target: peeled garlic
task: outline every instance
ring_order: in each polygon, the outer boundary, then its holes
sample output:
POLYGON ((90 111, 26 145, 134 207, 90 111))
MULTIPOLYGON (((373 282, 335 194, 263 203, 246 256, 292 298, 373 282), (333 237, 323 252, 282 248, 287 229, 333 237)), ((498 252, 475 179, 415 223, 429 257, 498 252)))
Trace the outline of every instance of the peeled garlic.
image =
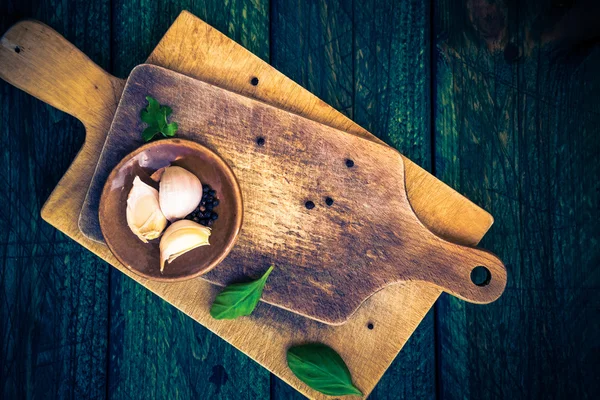
POLYGON ((183 218, 192 212, 199 205, 202 195, 202 186, 200 180, 192 173, 178 166, 170 166, 165 169, 160 179, 159 198, 160 207, 165 217, 171 222, 183 218))
POLYGON ((170 225, 164 234, 160 242, 160 272, 164 270, 165 261, 171 262, 181 255, 200 246, 209 245, 209 238, 211 234, 211 229, 192 221, 186 220, 180 220, 170 225))
POLYGON ((145 243, 160 236, 167 224, 167 220, 161 211, 159 204, 159 194, 157 190, 141 181, 137 175, 133 181, 133 185, 129 193, 127 201, 126 218, 128 226, 137 237, 145 243))

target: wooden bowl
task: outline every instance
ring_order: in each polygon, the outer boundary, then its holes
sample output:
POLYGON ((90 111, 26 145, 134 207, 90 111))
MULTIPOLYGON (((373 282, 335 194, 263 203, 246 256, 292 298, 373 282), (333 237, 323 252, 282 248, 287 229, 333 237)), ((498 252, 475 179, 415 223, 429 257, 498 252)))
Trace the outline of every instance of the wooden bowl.
POLYGON ((135 273, 149 279, 161 281, 179 281, 194 278, 211 270, 225 258, 234 245, 241 228, 243 212, 241 191, 235 175, 222 158, 207 148, 194 142, 178 139, 165 139, 144 145, 125 157, 111 172, 103 189, 99 209, 99 217, 101 229, 108 247, 120 262, 135 273), (220 215, 212 227, 209 246, 203 246, 192 250, 182 255, 172 262, 167 264, 161 274, 159 264, 159 238, 145 244, 131 232, 126 220, 127 198, 136 175, 145 182, 159 188, 149 177, 156 170, 169 165, 176 165, 182 167, 195 174, 203 184, 209 184, 215 192, 220 203, 214 210, 220 215))

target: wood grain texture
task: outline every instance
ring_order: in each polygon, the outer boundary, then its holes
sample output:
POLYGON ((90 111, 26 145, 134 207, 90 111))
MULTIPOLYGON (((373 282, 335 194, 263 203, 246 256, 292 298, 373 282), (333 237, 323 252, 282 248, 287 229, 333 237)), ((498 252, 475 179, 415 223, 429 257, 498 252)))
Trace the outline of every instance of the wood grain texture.
POLYGON ((600 388, 597 373, 600 323, 598 319, 600 278, 598 266, 599 252, 600 189, 597 178, 600 165, 600 111, 598 99, 600 95, 600 52, 597 33, 598 3, 584 1, 561 7, 549 2, 497 2, 493 5, 481 1, 480 8, 469 2, 467 12, 459 11, 459 2, 440 1, 437 16, 437 81, 436 117, 437 171, 442 179, 456 186, 496 215, 497 224, 483 242, 498 250, 511 272, 506 292, 500 301, 485 308, 475 308, 446 297, 439 302, 441 396, 448 399, 479 398, 597 398, 600 388), (489 20, 497 21, 491 30, 489 20))
MULTIPOLYGON (((486 303, 500 297, 506 282, 506 272, 501 261, 490 253, 447 242, 431 233, 417 218, 408 201, 404 184, 404 165, 401 155, 390 147, 357 137, 171 71, 151 65, 140 65, 130 75, 106 140, 91 187, 102 186, 108 174, 123 157, 143 144, 140 134, 144 126, 138 115, 147 104, 146 97, 150 95, 173 109, 171 119, 179 124, 178 136, 202 144, 222 157, 236 175, 243 193, 244 223, 236 245, 224 261, 201 278, 223 285, 260 275, 270 264, 277 265, 262 296, 263 301, 323 322, 337 325, 346 322, 364 300, 385 287, 398 282, 417 281, 433 284, 454 295, 473 302, 486 303), (491 282, 485 286, 476 286, 470 279, 472 269, 479 265, 487 267, 491 273, 491 282), (324 204, 327 196, 335 199, 331 207, 324 204), (313 200, 314 209, 308 209, 304 203, 313 200), (264 146, 256 145, 257 138, 264 138, 264 146)), ((112 241, 111 248, 123 257, 131 248, 142 249, 132 232, 125 239, 112 241)), ((150 261, 158 259, 158 246, 148 246, 150 261)), ((105 222, 119 217, 115 214, 103 212, 105 222)), ((111 199, 119 198, 122 189, 115 189, 111 199)), ((139 255, 134 257, 140 264, 148 261, 139 255)), ((119 206, 124 216, 125 201, 119 206)), ((215 235, 220 226, 218 221, 214 227, 215 235)))
MULTIPOLYGON (((45 200, 61 178, 84 141, 85 127, 74 118, 32 97, 5 82, 0 80, 0 181, 3 187, 0 199, 0 399, 32 398, 60 398, 64 399, 103 398, 106 386, 108 295, 108 268, 105 263, 42 220, 40 210, 45 200)), ((72 1, 67 8, 61 8, 58 1, 21 1, 17 3, 0 2, 0 31, 5 32, 12 24, 25 17, 43 19, 83 50, 105 69, 109 65, 109 1, 72 1)), ((1 41, 0 63, 7 61, 5 50, 15 54, 9 42, 1 41)), ((30 66, 20 63, 18 73, 27 73, 30 66)), ((29 49, 23 48, 19 54, 25 56, 29 49)))
MULTIPOLYGON (((108 396, 114 398, 135 398, 230 399, 245 399, 268 398, 270 390, 270 373, 261 366, 153 293, 116 270, 112 270, 110 284, 111 329, 109 355, 110 359, 108 396)), ((181 0, 165 2, 120 0, 113 2, 113 21, 112 72, 125 79, 134 66, 143 63, 182 9, 188 9, 262 57, 268 56, 268 11, 266 3, 238 0, 225 2, 208 0, 194 1, 181 0)))
MULTIPOLYGON (((291 376, 283 361, 283 353, 278 353, 281 344, 318 339, 331 345, 343 355, 356 375, 358 384, 366 393, 370 391, 438 295, 440 291, 428 292, 410 286, 390 303, 390 296, 383 291, 370 298, 350 322, 343 327, 331 332, 318 323, 313 325, 288 313, 278 311, 261 303, 255 316, 233 324, 211 320, 206 311, 213 296, 210 285, 194 282, 194 292, 204 294, 200 297, 192 299, 181 296, 179 285, 167 286, 141 282, 161 297, 169 297, 170 302, 232 343, 306 394, 319 396, 291 376), (416 309, 409 303, 410 299, 418 299, 420 303, 429 306, 416 309), (384 309, 394 303, 394 309, 387 309, 385 313, 373 314, 369 310, 384 309), (292 337, 282 335, 285 330, 294 332, 292 337), (339 343, 344 343, 347 348, 339 348, 339 343), (368 330, 367 324, 372 324, 374 329, 368 330), (247 348, 246 343, 252 343, 252 348, 247 348), (390 336, 390 330, 397 333, 390 336), (258 336, 251 332, 261 332, 258 336), (378 355, 373 357, 376 348, 378 355)), ((115 261, 105 247, 89 242, 79 232, 72 214, 59 212, 58 204, 75 210, 81 207, 84 193, 68 190, 74 187, 64 183, 76 180, 73 170, 91 178, 92 170, 88 161, 95 158, 87 141, 81 154, 89 155, 87 160, 78 157, 63 180, 63 185, 56 190, 44 208, 43 216, 78 241, 115 265, 115 261)), ((183 38, 188 38, 190 30, 194 33, 202 23, 187 14, 183 14, 184 19, 180 19, 171 32, 182 32, 183 38)), ((111 95, 102 100, 107 108, 114 107, 111 95)), ((101 135, 102 129, 95 130, 88 127, 87 135, 101 135)), ((108 130, 108 121, 98 121, 95 126, 108 130)), ((192 74, 197 64, 189 61, 187 74, 192 74)), ((202 40, 198 43, 220 44, 220 40, 202 40)), ((171 46, 169 35, 161 42, 171 46)), ((472 237, 480 237, 477 228, 472 237)), ((211 35, 211 31, 204 28, 204 32, 211 35)), ((236 50, 244 52, 240 47, 236 50)), ((245 70, 246 65, 240 64, 245 70)))
MULTIPOLYGON (((238 46, 232 41, 189 13, 184 12, 179 16, 180 23, 171 27, 148 58, 148 63, 158 65, 232 91, 267 103, 343 131, 373 140, 381 142, 364 129, 311 93, 297 84, 250 52, 238 46), (198 50, 197 43, 204 43, 210 41, 211 45, 198 50), (254 76, 260 81, 256 86, 250 84, 254 76), (222 62, 218 54, 227 54, 226 61, 222 62)), ((493 222, 491 215, 452 189, 441 182, 405 157, 407 190, 411 204, 420 219, 430 230, 443 237, 460 244, 475 245, 490 227, 493 222)), ((330 48, 330 54, 336 58, 338 49, 330 48)), ((341 74, 335 74, 335 78, 345 81, 341 74)))
MULTIPOLYGON (((430 4, 419 0, 390 0, 353 1, 354 102, 353 120, 423 168, 431 172, 431 82, 430 55, 431 51, 430 32, 430 4)), ((374 390, 369 398, 374 399, 400 398, 429 399, 436 397, 434 317, 432 308, 419 325, 374 390)))

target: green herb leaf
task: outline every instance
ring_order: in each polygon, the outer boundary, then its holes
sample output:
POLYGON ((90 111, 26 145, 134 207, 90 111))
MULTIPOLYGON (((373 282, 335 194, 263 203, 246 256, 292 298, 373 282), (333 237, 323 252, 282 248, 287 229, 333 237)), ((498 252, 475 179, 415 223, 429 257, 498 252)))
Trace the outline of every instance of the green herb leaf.
POLYGON ((149 96, 145 96, 148 102, 148 106, 143 110, 141 112, 140 116, 143 122, 149 125, 142 133, 142 137, 145 142, 152 140, 155 136, 160 134, 164 137, 174 137, 178 128, 177 122, 168 123, 167 118, 172 113, 172 109, 167 106, 162 106, 153 98, 149 96))
POLYGON ((347 366, 339 354, 329 347, 323 344, 317 343, 311 343, 290 348, 287 353, 287 358, 288 366, 298 378, 312 388, 324 394, 333 396, 352 395, 362 395, 361 391, 353 385, 351 375, 347 366))
POLYGON ((176 132, 178 129, 178 124, 175 122, 171 123, 169 123, 165 128, 164 132, 163 132, 165 136, 171 137, 175 136, 176 132))
POLYGON ((259 301, 261 296, 267 279, 275 266, 271 266, 262 277, 254 281, 242 283, 237 283, 229 285, 220 293, 216 297, 211 307, 210 312, 211 316, 216 319, 234 319, 242 316, 246 316, 252 313, 259 301))
POLYGON ((158 130, 155 129, 155 127, 147 127, 142 133, 142 137, 145 142, 148 142, 153 139, 155 135, 159 133, 158 130))
POLYGON ((146 100, 147 100, 149 104, 147 108, 148 112, 152 113, 156 113, 160 111, 160 106, 159 102, 150 96, 146 96, 146 100))

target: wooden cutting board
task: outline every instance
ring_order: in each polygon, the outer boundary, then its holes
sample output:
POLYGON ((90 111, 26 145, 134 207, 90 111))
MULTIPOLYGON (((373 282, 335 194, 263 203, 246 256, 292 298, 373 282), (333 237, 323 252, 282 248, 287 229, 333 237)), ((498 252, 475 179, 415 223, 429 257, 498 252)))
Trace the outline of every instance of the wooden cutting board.
MULTIPOLYGON (((213 285, 200 279, 176 284, 164 284, 141 279, 119 264, 106 246, 86 238, 78 228, 78 216, 125 82, 105 72, 53 30, 39 22, 27 21, 14 26, 0 39, 0 77, 30 94, 79 119, 86 127, 86 138, 82 149, 44 206, 42 218, 118 269, 214 332, 301 392, 311 398, 327 398, 308 387, 292 375, 285 362, 285 350, 293 344, 315 341, 326 343, 336 349, 347 363, 357 386, 368 395, 441 293, 434 285, 417 282, 410 282, 389 286, 368 299, 345 325, 333 327, 263 304, 258 306, 253 316, 235 321, 215 321, 207 312, 215 293, 213 285)), ((148 58, 149 62, 254 98, 350 133, 377 141, 375 137, 258 58, 190 13, 183 11, 148 58), (260 82, 256 87, 249 83, 256 76, 260 82)), ((479 242, 494 221, 489 214, 405 158, 406 186, 409 200, 420 220, 433 232, 457 243, 473 245, 479 242)))
MULTIPOLYGON (((408 202, 404 182, 404 163, 399 153, 391 148, 335 129, 297 115, 157 66, 142 65, 135 68, 129 77, 101 155, 88 198, 103 186, 109 173, 123 157, 143 144, 140 133, 146 128, 139 115, 147 105, 147 95, 174 109, 169 119, 179 124, 178 137, 193 140, 213 150, 227 162, 238 178, 244 199, 244 223, 237 243, 229 255, 219 266, 203 277, 219 285, 242 281, 260 274, 272 264, 276 266, 263 295, 263 301, 329 324, 344 324, 363 301, 386 286, 403 281, 429 282, 452 294, 472 302, 487 303, 499 297, 506 283, 506 272, 501 261, 488 252, 448 242, 431 233, 418 219, 408 202), (485 286, 477 286, 470 279, 471 270, 484 265, 492 274, 485 286), (325 202, 326 198, 336 199, 329 207, 325 202), (313 208, 306 208, 306 202, 312 202, 313 208)), ((98 210, 92 209, 87 215, 89 219, 97 218, 98 210)), ((113 247, 126 251, 127 244, 113 243, 113 247)))

